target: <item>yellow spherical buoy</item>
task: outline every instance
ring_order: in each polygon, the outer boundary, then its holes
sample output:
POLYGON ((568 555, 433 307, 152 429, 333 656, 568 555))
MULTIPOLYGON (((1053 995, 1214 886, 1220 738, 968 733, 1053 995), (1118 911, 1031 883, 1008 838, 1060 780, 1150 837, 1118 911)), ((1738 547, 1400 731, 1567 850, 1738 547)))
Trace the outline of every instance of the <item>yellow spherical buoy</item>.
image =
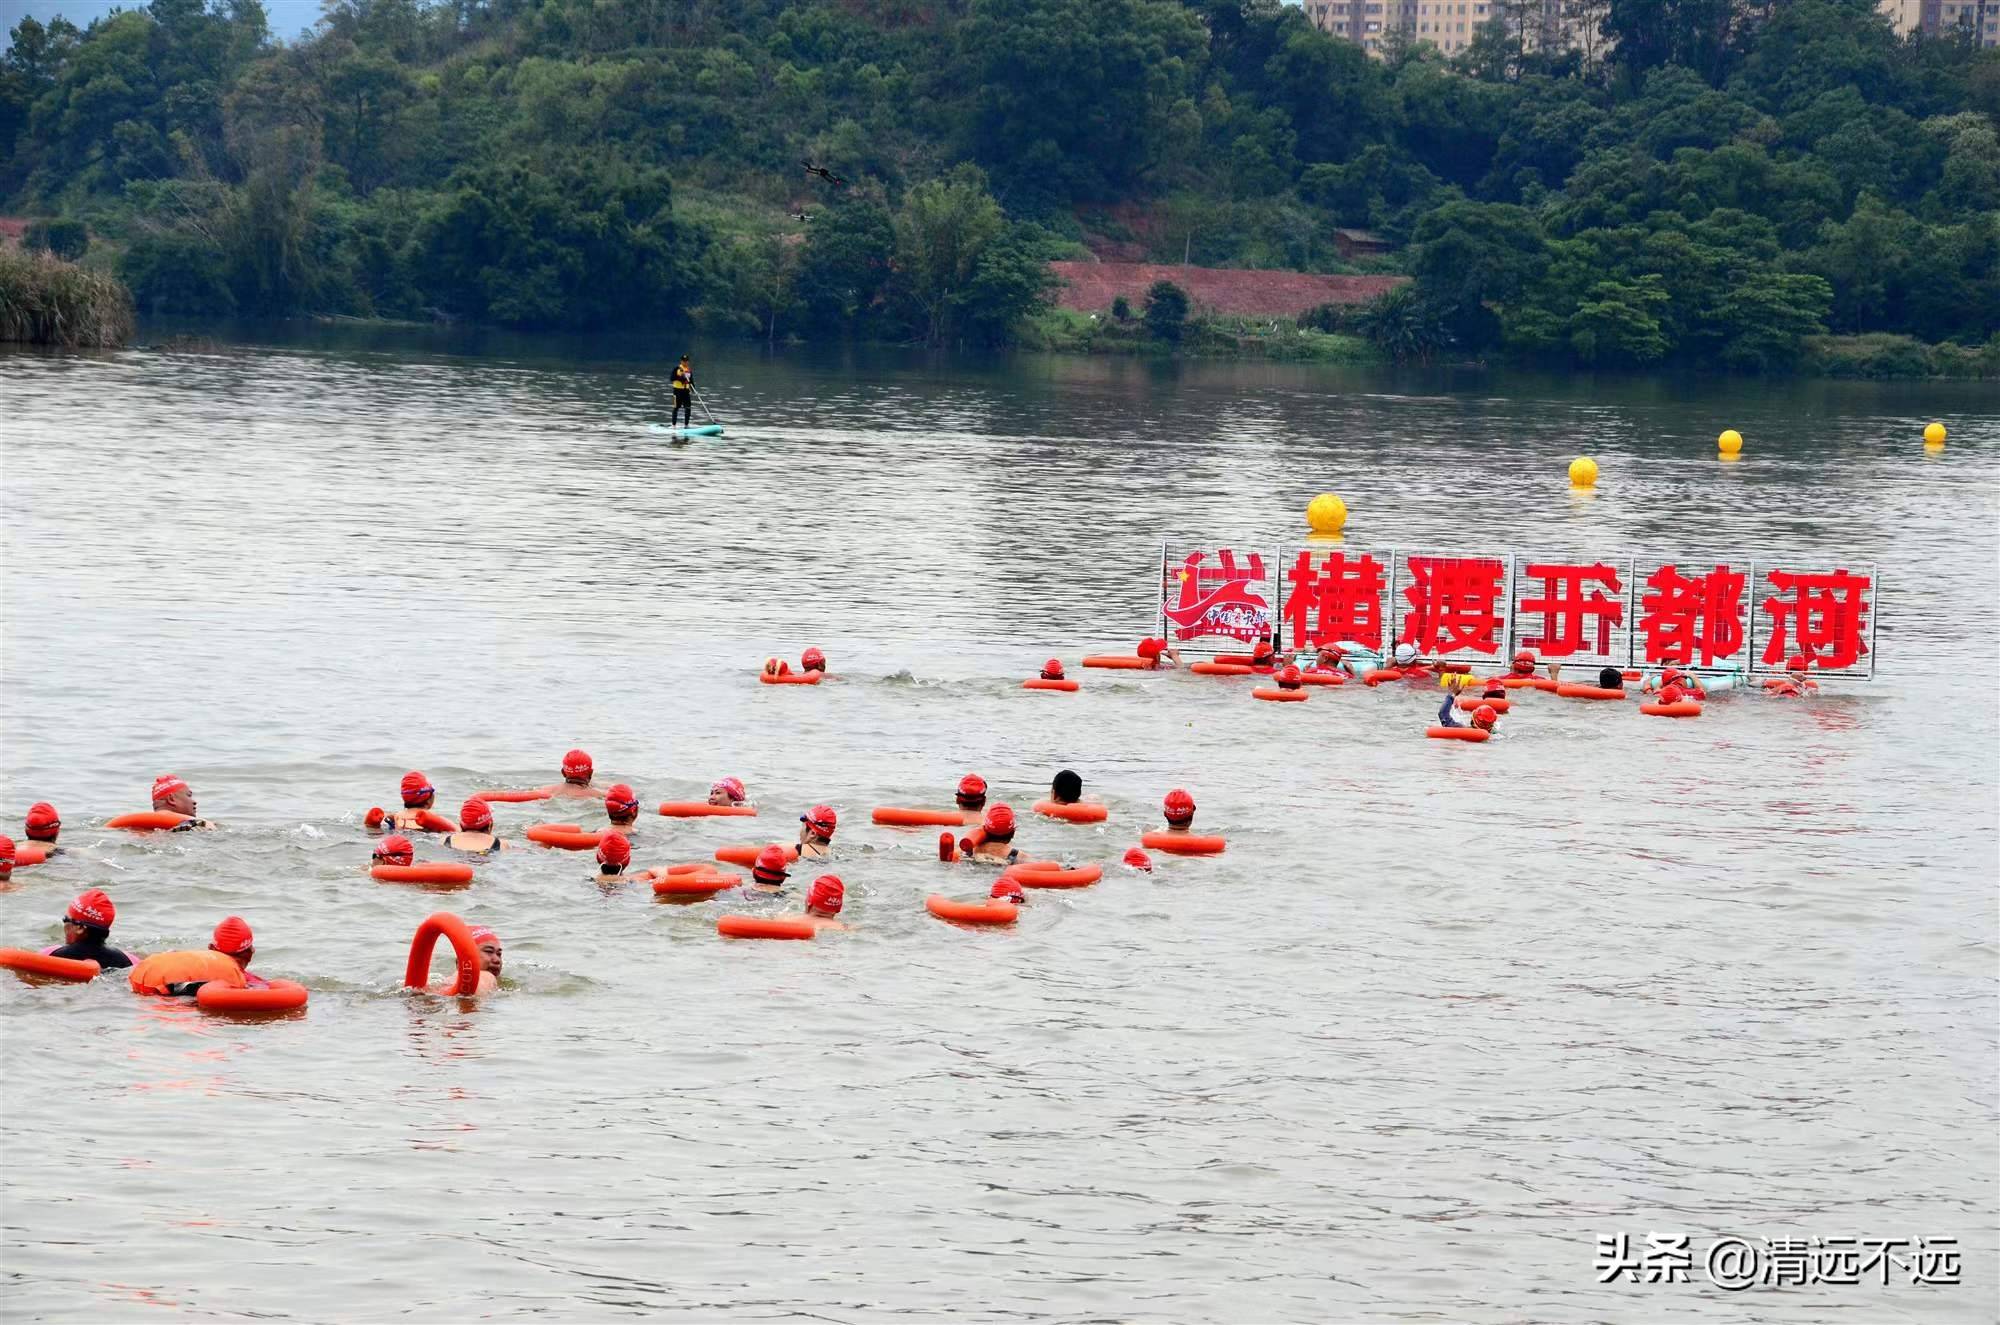
POLYGON ((1311 500, 1306 511, 1306 521, 1313 532, 1323 534, 1339 534, 1343 528, 1348 514, 1344 501, 1337 495, 1323 492, 1311 500))
POLYGON ((1572 487, 1589 488, 1594 487, 1598 477, 1598 466, 1592 458, 1584 455, 1572 461, 1568 469, 1568 474, 1572 487))
POLYGON ((1734 456, 1741 452, 1743 441, 1740 433, 1733 429, 1723 431, 1718 437, 1717 442, 1719 453, 1726 456, 1734 456))
POLYGON ((1945 443, 1947 436, 1947 429, 1939 422, 1931 422, 1924 430, 1924 439, 1927 445, 1936 446, 1941 446, 1945 443))

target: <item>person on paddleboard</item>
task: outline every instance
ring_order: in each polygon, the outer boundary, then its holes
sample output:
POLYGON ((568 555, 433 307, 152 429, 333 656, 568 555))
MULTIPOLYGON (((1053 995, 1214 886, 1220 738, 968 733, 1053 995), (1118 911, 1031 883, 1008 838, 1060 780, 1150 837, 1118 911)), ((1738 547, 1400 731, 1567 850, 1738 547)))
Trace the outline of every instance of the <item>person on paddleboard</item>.
POLYGON ((673 373, 671 383, 674 401, 673 417, 669 427, 678 426, 685 411, 686 426, 693 428, 692 410, 693 379, 690 356, 684 353, 673 373))

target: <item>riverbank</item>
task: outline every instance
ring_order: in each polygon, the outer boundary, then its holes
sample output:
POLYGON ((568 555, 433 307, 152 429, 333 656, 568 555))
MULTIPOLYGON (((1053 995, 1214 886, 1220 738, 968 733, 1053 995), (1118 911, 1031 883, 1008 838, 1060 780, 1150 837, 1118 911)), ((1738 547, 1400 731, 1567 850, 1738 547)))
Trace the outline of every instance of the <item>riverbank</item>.
POLYGON ((128 343, 136 331, 136 314, 129 289, 115 277, 49 255, 0 248, 0 341, 70 348, 117 348, 128 343))
POLYGON ((1017 348, 1039 352, 1090 355, 1115 354, 1158 357, 1243 358, 1365 366, 1385 366, 1389 359, 1360 336, 1315 331, 1288 318, 1194 317, 1183 323, 1178 341, 1156 337, 1144 321, 1054 307, 1025 319, 1017 337, 1017 348))

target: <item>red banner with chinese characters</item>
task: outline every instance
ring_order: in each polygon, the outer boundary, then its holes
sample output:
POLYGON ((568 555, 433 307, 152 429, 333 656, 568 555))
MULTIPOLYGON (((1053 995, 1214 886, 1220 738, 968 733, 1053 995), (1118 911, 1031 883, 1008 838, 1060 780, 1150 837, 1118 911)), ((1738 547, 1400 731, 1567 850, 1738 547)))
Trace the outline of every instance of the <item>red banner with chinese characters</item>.
POLYGON ((1284 637, 1295 647, 1317 647, 1330 643, 1353 640, 1378 653, 1383 650, 1391 615, 1389 600, 1389 577, 1395 559, 1392 551, 1306 547, 1289 552, 1280 583, 1284 637))
POLYGON ((1873 677, 1876 575, 1873 565, 1824 567, 1800 559, 1773 563, 1759 559, 1754 565, 1750 597, 1754 604, 1751 671, 1771 673, 1787 670, 1794 659, 1803 659, 1812 673, 1838 676, 1873 677))
POLYGON ((1395 568, 1392 597, 1396 613, 1395 644, 1413 643, 1420 657, 1479 664, 1500 660, 1507 654, 1511 596, 1508 556, 1500 555, 1399 554, 1392 562, 1395 568))
POLYGON ((1628 595, 1632 567, 1629 559, 1573 556, 1515 556, 1514 561, 1514 590, 1510 649, 1533 649, 1540 659, 1587 667, 1628 666, 1632 647, 1628 595))
POLYGON ((1164 635, 1172 644, 1235 650, 1265 634, 1275 634, 1277 596, 1274 575, 1276 559, 1263 551, 1214 546, 1173 545, 1163 544, 1161 610, 1164 635))
POLYGON ((1749 667, 1751 563, 1684 559, 1677 561, 1640 561, 1634 568, 1635 615, 1632 666, 1646 668, 1670 666, 1739 671, 1749 667))

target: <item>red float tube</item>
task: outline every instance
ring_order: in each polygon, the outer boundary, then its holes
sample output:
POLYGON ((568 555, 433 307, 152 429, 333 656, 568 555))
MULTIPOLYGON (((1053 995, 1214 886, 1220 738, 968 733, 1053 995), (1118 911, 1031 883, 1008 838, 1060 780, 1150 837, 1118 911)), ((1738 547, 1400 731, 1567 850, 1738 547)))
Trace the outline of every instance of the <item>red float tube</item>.
POLYGON ((1191 664, 1188 670, 1197 675, 1236 676, 1249 675, 1255 670, 1249 664, 1231 663, 1203 660, 1191 664))
POLYGON ((599 845, 605 830, 584 831, 576 824, 553 823, 532 825, 523 832, 528 841, 553 848, 572 850, 593 850, 599 845))
POLYGON ((1086 655, 1081 660, 1081 666, 1088 668, 1123 670, 1151 670, 1154 664, 1148 659, 1134 655, 1086 655))
POLYGON ((1309 699, 1309 695, 1302 690, 1288 690, 1281 688, 1260 688, 1252 690, 1252 697, 1259 700, 1274 702, 1302 702, 1309 699))
POLYGON ((464 863, 432 862, 407 865, 379 864, 371 866, 370 875, 378 881, 388 883, 455 886, 469 884, 474 876, 473 866, 464 863))
POLYGON ((1559 682, 1541 677, 1527 677, 1508 675, 1497 678, 1502 685, 1510 689, 1530 689, 1554 692, 1560 689, 1559 682))
POLYGON ((542 801, 548 799, 550 794, 547 788, 500 790, 480 791, 476 798, 492 803, 525 803, 542 801))
POLYGON ((1310 686, 1338 686, 1346 683, 1346 674, 1336 671, 1309 671, 1301 672, 1300 680, 1302 684, 1310 686))
POLYGON ((935 917, 948 922, 965 925, 992 926, 1015 924, 1018 918, 1019 908, 1009 901, 993 899, 980 903, 959 902, 934 893, 926 898, 926 910, 935 917))
POLYGON ((1001 877, 1013 879, 1024 888, 1044 888, 1055 889, 1085 887, 1097 883, 1102 877, 1102 866, 1090 865, 1074 868, 1066 868, 1050 863, 1012 865, 1003 871, 1001 877))
POLYGON ((1401 680, 1404 676, 1404 671, 1394 668, 1386 669, 1372 669, 1362 674, 1361 680, 1367 685, 1374 686, 1384 682, 1401 680))
POLYGON ((759 672, 759 681, 766 685, 818 685, 824 674, 817 671, 775 674, 759 672))
POLYGON ((456 822, 429 809, 420 809, 415 812, 417 827, 423 831, 448 834, 458 832, 459 828, 456 822))
POLYGON ((123 814, 114 817, 105 823, 107 828, 141 831, 171 830, 188 820, 190 816, 167 811, 150 810, 123 814))
MULTIPOLYGON (((736 844, 718 848, 714 853, 714 860, 747 868, 754 866, 757 854, 763 849, 759 844, 736 844)), ((787 845, 785 849, 787 862, 796 862, 798 858, 797 847, 787 845)))
POLYGON ((758 812, 755 806, 741 805, 712 805, 705 802, 689 802, 667 801, 659 805, 658 812, 661 816, 683 818, 720 817, 755 817, 758 812))
POLYGON ((412 940, 404 979, 405 987, 446 995, 469 997, 477 991, 481 966, 480 956, 469 926, 454 914, 441 911, 430 916, 419 926, 412 940), (432 955, 437 941, 441 936, 449 941, 457 958, 456 978, 447 986, 432 990, 429 984, 432 955))
POLYGON ((1456 707, 1462 711, 1474 712, 1482 706, 1492 707, 1497 714, 1507 714, 1511 708, 1511 700, 1506 698, 1486 697, 1474 695, 1462 695, 1457 701, 1456 707))
POLYGON ((1427 737, 1437 739, 1482 742, 1490 738, 1491 733, 1484 729, 1468 726, 1457 727, 1429 726, 1426 732, 1427 737))
POLYGON ((1146 847, 1176 855, 1191 856, 1203 856, 1220 854, 1226 849, 1226 839, 1219 835, 1205 835, 1167 830, 1152 830, 1142 834, 1141 843, 1146 847))
POLYGON ((43 953, 13 948, 0 949, 0 969, 11 970, 24 977, 74 982, 87 982, 96 978, 100 971, 100 964, 93 960, 80 960, 55 957, 43 953))
POLYGON ((1053 679, 1036 677, 1025 680, 1022 684, 1023 689, 1072 693, 1080 690, 1080 682, 1068 679, 1053 679))
POLYGON ((1640 713, 1648 715, 1675 718, 1692 718, 1699 717, 1702 711, 1702 705, 1696 701, 1684 700, 1674 703, 1647 702, 1640 705, 1640 713))
POLYGON ((971 814, 955 809, 943 810, 884 806, 875 808, 871 814, 872 822, 879 825, 902 827, 960 826, 968 822, 977 822, 980 816, 976 811, 971 814))
POLYGON ((717 918, 716 926, 718 934, 724 937, 748 939, 814 940, 819 927, 804 919, 732 915, 717 918))
POLYGON ((656 896, 698 898, 711 896, 741 885, 741 875, 705 872, 671 873, 652 882, 652 891, 656 896))
POLYGON ((1032 808, 1038 814, 1072 823, 1099 823, 1108 819, 1108 808, 1102 804, 1082 802, 1070 803, 1058 803, 1048 799, 1036 801, 1032 808))
POLYGON ((1628 696, 1622 688, 1614 689, 1579 683, 1559 683, 1556 692, 1559 696, 1597 700, 1623 700, 1628 696))
POLYGON ((35 842, 23 842, 16 845, 15 865, 17 868, 38 865, 46 862, 50 849, 47 844, 35 842))
POLYGON ((195 1004, 205 1012, 238 1015, 250 1015, 283 1013, 305 1008, 310 994, 304 986, 287 980, 273 979, 263 988, 235 988, 212 982, 202 984, 195 994, 195 1004))

